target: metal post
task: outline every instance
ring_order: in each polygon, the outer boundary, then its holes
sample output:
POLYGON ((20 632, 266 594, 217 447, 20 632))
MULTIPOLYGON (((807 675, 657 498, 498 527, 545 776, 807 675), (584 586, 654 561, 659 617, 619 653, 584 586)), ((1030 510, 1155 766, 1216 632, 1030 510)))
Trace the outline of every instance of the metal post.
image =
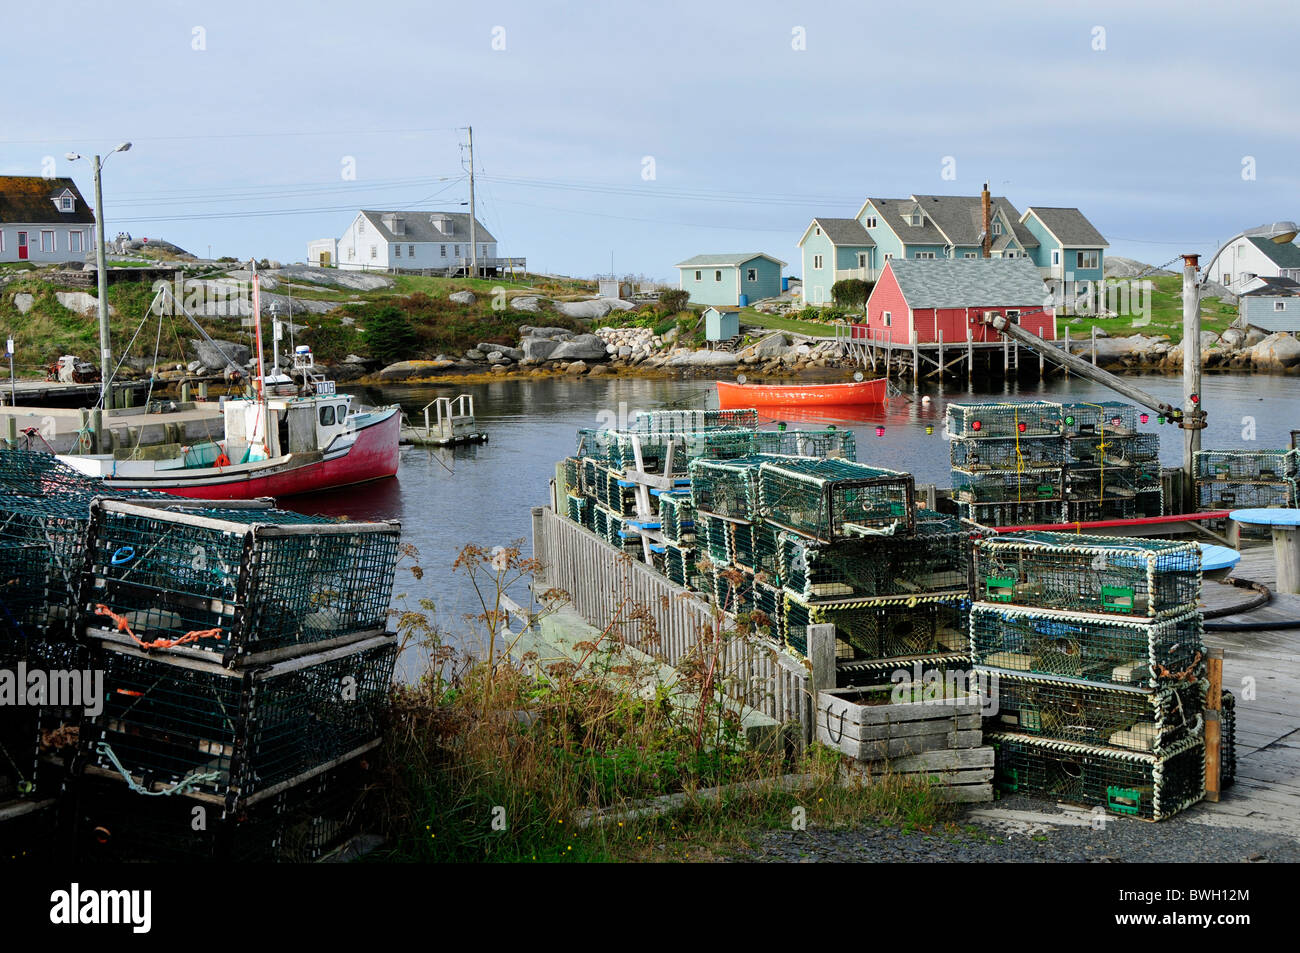
MULTIPOLYGON (((1070 330, 1068 326, 1064 330, 1064 351, 1067 355, 1071 353, 1070 348, 1070 330)), ((1068 364, 1063 364, 1064 376, 1068 379, 1070 375, 1070 369, 1068 364)))
POLYGON ((1183 491, 1185 512, 1192 512, 1196 509, 1195 472, 1195 454, 1201 449, 1201 431, 1204 426, 1204 414, 1200 406, 1201 370, 1199 292, 1197 277, 1199 255, 1188 254, 1184 256, 1183 283, 1183 372, 1184 386, 1183 417, 1180 425, 1184 430, 1184 484, 1183 491))
POLYGON ((470 233, 472 277, 477 278, 477 255, 475 199, 474 170, 472 135, 472 126, 467 127, 468 135, 469 172, 470 216, 470 233))
POLYGON ((110 405, 106 399, 111 377, 111 350, 108 307, 105 241, 105 226, 102 197, 101 156, 95 155, 92 160, 96 224, 96 251, 99 328, 101 355, 101 388, 100 405, 107 413, 110 405))
POLYGON ((11 337, 7 339, 6 346, 9 363, 9 367, 11 384, 11 406, 16 407, 16 388, 14 368, 14 352, 15 350, 13 338, 11 337))

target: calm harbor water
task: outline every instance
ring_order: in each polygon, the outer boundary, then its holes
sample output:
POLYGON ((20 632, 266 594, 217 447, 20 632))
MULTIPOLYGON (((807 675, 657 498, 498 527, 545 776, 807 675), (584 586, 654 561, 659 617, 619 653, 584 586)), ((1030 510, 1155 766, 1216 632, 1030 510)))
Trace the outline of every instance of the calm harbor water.
MULTIPOLYGON (((451 568, 462 545, 473 543, 489 547, 525 538, 525 552, 530 552, 530 507, 546 503, 556 461, 573 452, 577 429, 609 423, 639 410, 717 407, 716 394, 708 380, 576 379, 549 378, 504 380, 467 386, 408 387, 358 392, 370 403, 398 403, 413 416, 433 397, 472 393, 480 425, 491 436, 487 444, 456 448, 404 450, 397 479, 284 501, 285 506, 299 511, 364 518, 402 520, 404 539, 419 549, 423 580, 401 570, 395 592, 414 600, 423 596, 435 601, 438 621, 454 633, 470 630, 463 615, 481 610, 467 578, 451 568)), ((860 461, 912 472, 918 482, 950 486, 944 415, 948 401, 1013 399, 1102 400, 1119 399, 1111 391, 1086 381, 1057 379, 990 390, 938 389, 936 385, 914 396, 891 400, 888 407, 863 408, 851 419, 788 420, 792 428, 824 426, 827 421, 855 431, 860 461)), ((1203 441, 1205 448, 1288 447, 1290 429, 1300 429, 1300 378, 1253 375, 1207 375, 1203 382, 1203 402, 1210 417, 1203 441)), ((1180 377, 1153 375, 1126 378, 1176 406, 1182 403, 1180 377)), ((1145 430, 1160 433, 1163 463, 1173 465, 1181 460, 1182 432, 1172 426, 1157 426, 1154 414, 1145 430)))

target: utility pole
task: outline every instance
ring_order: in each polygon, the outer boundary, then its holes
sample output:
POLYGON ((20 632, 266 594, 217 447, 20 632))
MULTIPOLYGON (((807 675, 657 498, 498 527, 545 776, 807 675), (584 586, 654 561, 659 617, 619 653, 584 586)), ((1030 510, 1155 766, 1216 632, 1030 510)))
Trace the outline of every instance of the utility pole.
POLYGON ((1184 431, 1183 482, 1183 496, 1185 512, 1194 512, 1197 505, 1195 482, 1195 455, 1201 448, 1201 432, 1205 426, 1205 415, 1201 408, 1200 394, 1202 365, 1200 344, 1201 328, 1199 308, 1200 288, 1197 282, 1199 255, 1185 253, 1183 275, 1183 373, 1184 389, 1183 414, 1180 424, 1184 431))
POLYGON ((475 195, 473 146, 472 141, 472 126, 468 126, 468 151, 469 157, 470 233, 472 277, 478 278, 477 257, 475 195))
POLYGON ((105 224, 102 197, 101 172, 101 156, 94 155, 92 161, 94 190, 95 196, 97 284, 100 346, 101 352, 101 391, 100 404, 106 417, 110 410, 111 351, 108 307, 105 240, 105 224))

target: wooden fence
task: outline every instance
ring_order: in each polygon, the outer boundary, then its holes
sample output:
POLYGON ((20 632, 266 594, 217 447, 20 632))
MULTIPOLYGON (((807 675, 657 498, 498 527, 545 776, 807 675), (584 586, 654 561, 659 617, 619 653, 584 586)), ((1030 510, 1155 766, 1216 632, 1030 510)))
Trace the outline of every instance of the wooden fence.
MULTIPOLYGON (((587 622, 603 630, 613 623, 637 624, 629 615, 635 608, 653 624, 652 644, 637 646, 677 667, 699 648, 703 635, 716 625, 714 609, 695 594, 671 582, 644 563, 631 558, 586 529, 558 515, 549 507, 534 507, 532 513, 534 558, 543 565, 536 582, 539 593, 553 587, 567 592, 575 609, 587 622)), ((806 665, 766 638, 736 636, 728 640, 721 657, 727 692, 739 701, 783 723, 796 725, 805 741, 810 740, 815 709, 811 690, 825 679, 834 687, 833 645, 829 661, 815 677, 806 665)), ((726 616, 722 621, 727 627, 733 620, 726 616)))

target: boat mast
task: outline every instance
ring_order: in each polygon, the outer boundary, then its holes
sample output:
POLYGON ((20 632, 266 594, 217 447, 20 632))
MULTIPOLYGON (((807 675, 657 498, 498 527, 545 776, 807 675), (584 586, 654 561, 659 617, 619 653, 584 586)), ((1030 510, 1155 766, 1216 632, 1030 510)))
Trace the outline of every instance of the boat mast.
POLYGON ((260 283, 256 260, 252 260, 253 304, 257 353, 257 376, 255 394, 263 429, 262 444, 264 454, 269 458, 269 445, 268 432, 270 424, 269 405, 265 399, 264 386, 263 344, 260 317, 260 283))

